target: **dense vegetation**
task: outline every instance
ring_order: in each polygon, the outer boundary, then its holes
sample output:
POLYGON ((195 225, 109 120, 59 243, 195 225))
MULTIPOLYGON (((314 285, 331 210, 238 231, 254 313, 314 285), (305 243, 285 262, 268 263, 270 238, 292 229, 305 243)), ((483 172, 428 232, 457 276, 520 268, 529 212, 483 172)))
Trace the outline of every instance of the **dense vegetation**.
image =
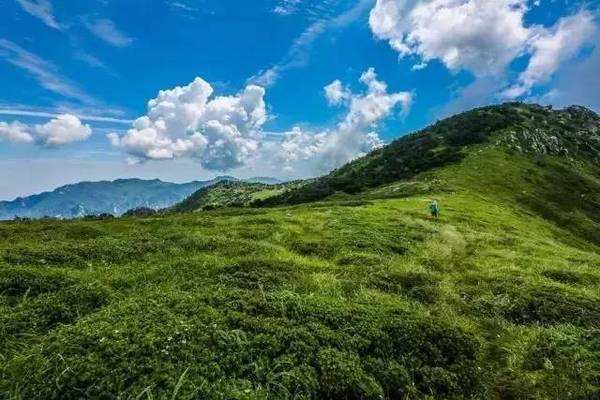
POLYGON ((413 177, 419 173, 459 161, 467 155, 468 146, 493 141, 508 148, 531 154, 554 154, 600 161, 600 117, 587 109, 580 107, 571 107, 564 110, 555 111, 546 107, 516 103, 507 103, 502 105, 484 107, 450 117, 416 133, 402 137, 375 151, 301 187, 264 200, 256 205, 294 204, 323 199, 339 191, 347 193, 357 193, 370 188, 413 177))
MULTIPOLYGON (((540 147, 556 141, 540 134, 534 142, 502 124, 476 139, 460 139, 469 146, 451 146, 459 156, 447 158, 435 169, 437 161, 408 179, 391 181, 354 194, 337 193, 320 202, 264 208, 229 208, 198 212, 97 220, 7 222, 0 224, 0 397, 19 399, 124 398, 138 399, 163 398, 265 399, 269 398, 392 399, 595 399, 600 398, 600 170, 591 143, 598 128, 591 113, 579 123, 563 115, 565 121, 581 127, 561 134, 555 151, 540 147), (430 219, 425 211, 430 198, 438 199, 442 212, 440 220, 430 219), (583 127, 591 139, 576 144, 583 127)), ((383 149, 351 164, 366 181, 378 175, 369 173, 390 150, 383 149)), ((227 185, 214 192, 226 197, 227 185)), ((343 176, 346 166, 328 177, 343 176)), ((404 157, 417 163, 417 157, 407 153, 404 157)), ((550 119, 537 122, 546 127, 550 119)))
POLYGON ((225 207, 240 207, 247 206, 254 202, 283 193, 285 190, 290 189, 300 183, 274 184, 267 184, 259 182, 252 182, 227 180, 211 186, 198 190, 183 201, 171 207, 168 211, 173 212, 187 212, 207 210, 225 207))

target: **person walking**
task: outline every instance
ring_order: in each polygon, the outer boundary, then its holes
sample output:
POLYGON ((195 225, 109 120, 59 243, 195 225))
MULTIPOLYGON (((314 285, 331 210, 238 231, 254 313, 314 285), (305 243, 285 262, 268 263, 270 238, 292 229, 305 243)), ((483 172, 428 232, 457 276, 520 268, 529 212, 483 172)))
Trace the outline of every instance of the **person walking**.
POLYGON ((440 209, 437 200, 433 199, 429 205, 429 210, 432 217, 436 219, 439 217, 440 209))

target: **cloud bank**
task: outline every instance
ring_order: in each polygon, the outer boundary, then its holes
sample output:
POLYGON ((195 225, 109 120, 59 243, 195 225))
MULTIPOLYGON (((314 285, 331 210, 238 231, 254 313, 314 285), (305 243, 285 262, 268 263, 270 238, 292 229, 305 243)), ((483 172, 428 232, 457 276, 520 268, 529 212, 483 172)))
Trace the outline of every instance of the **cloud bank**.
POLYGON ((326 172, 381 145, 381 141, 375 130, 379 122, 388 116, 399 106, 402 114, 409 112, 413 94, 409 92, 388 93, 387 85, 378 79, 372 67, 361 75, 360 82, 367 87, 364 93, 353 93, 338 80, 323 88, 329 104, 345 107, 346 111, 344 118, 333 128, 319 131, 306 130, 296 126, 288 132, 266 134, 262 127, 269 118, 264 101, 265 88, 250 84, 237 94, 229 96, 214 96, 212 85, 198 77, 188 85, 160 91, 157 97, 149 101, 147 114, 135 120, 131 129, 124 135, 113 133, 107 135, 112 145, 122 149, 138 161, 189 158, 195 159, 207 170, 225 171, 245 166, 258 166, 262 169, 280 172, 284 170, 290 175, 316 174, 326 172))

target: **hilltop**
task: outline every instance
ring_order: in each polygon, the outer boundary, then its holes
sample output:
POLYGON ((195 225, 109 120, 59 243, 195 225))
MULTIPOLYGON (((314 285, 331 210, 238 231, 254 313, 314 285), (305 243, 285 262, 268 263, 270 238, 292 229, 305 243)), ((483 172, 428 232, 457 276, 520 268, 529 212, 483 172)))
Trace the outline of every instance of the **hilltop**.
POLYGON ((298 181, 282 183, 274 183, 274 180, 267 180, 266 183, 253 180, 239 181, 241 180, 226 180, 200 189, 192 194, 184 200, 168 209, 169 212, 182 212, 203 211, 217 208, 232 207, 245 207, 256 204, 259 202, 286 192, 296 187, 305 185, 307 181, 298 181))
POLYGON ((567 160, 597 163, 600 159, 600 116, 583 107, 573 106, 560 111, 537 105, 518 103, 507 103, 497 106, 483 107, 450 117, 416 133, 401 137, 390 144, 374 151, 366 156, 349 163, 325 176, 310 182, 306 185, 268 200, 264 204, 294 204, 322 199, 336 192, 357 193, 378 186, 400 180, 409 179, 420 173, 463 160, 474 145, 484 145, 531 156, 560 156, 567 160))
POLYGON ((223 182, 194 194, 174 212, 105 220, 3 222, 0 228, 0 391, 8 398, 75 398, 344 399, 595 399, 600 393, 600 174, 598 137, 600 126, 598 115, 579 106, 556 110, 514 103, 471 110, 402 138, 315 180, 275 186, 223 182), (435 221, 427 215, 427 203, 435 197, 441 205, 441 217, 435 221))

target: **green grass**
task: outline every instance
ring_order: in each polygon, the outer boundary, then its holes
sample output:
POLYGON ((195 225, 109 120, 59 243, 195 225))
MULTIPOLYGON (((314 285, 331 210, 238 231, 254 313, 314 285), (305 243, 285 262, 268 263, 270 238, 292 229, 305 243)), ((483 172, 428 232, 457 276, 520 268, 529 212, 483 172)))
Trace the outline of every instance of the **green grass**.
POLYGON ((420 176, 415 181, 394 184, 357 196, 342 196, 322 203, 266 209, 225 209, 199 213, 94 221, 63 221, 9 222, 0 224, 0 392, 6 398, 237 398, 389 398, 412 399, 441 398, 589 399, 597 397, 600 377, 600 252, 594 241, 584 240, 587 224, 598 224, 587 216, 586 224, 563 227, 548 218, 522 196, 534 187, 519 177, 523 171, 536 165, 524 157, 504 158, 506 153, 484 150, 475 152, 461 164, 420 176), (436 197, 443 208, 440 220, 431 220, 426 214, 428 199, 436 197), (486 164, 502 165, 503 169, 487 169, 486 164))
MULTIPOLYGON (((397 142, 396 147, 424 146, 433 150, 421 161, 417 152, 399 160, 395 146, 359 160, 324 179, 294 186, 221 185, 195 194, 174 211, 196 211, 217 206, 259 204, 288 197, 295 203, 318 197, 321 202, 265 208, 225 208, 210 211, 97 220, 1 222, 0 227, 0 398, 13 399, 288 399, 600 399, 600 173, 593 146, 580 141, 582 132, 568 126, 584 126, 596 117, 576 108, 556 114, 542 108, 507 105, 470 114, 435 125, 432 133, 451 135, 420 143, 422 136, 397 142), (502 136, 487 129, 472 140, 463 133, 479 129, 477 114, 492 118, 489 127, 504 129, 507 112, 525 115, 519 123, 528 129, 542 116, 552 116, 550 129, 566 127, 561 137, 569 153, 587 156, 569 157, 561 150, 544 155, 510 151, 502 136), (442 206, 439 220, 427 217, 428 202, 435 197, 442 206), (383 177, 371 167, 387 162, 403 167, 383 177), (361 177, 359 194, 354 194, 352 175, 361 177), (441 154, 429 147, 443 143, 450 145, 441 154)), ((519 146, 540 145, 517 136, 519 146)))

